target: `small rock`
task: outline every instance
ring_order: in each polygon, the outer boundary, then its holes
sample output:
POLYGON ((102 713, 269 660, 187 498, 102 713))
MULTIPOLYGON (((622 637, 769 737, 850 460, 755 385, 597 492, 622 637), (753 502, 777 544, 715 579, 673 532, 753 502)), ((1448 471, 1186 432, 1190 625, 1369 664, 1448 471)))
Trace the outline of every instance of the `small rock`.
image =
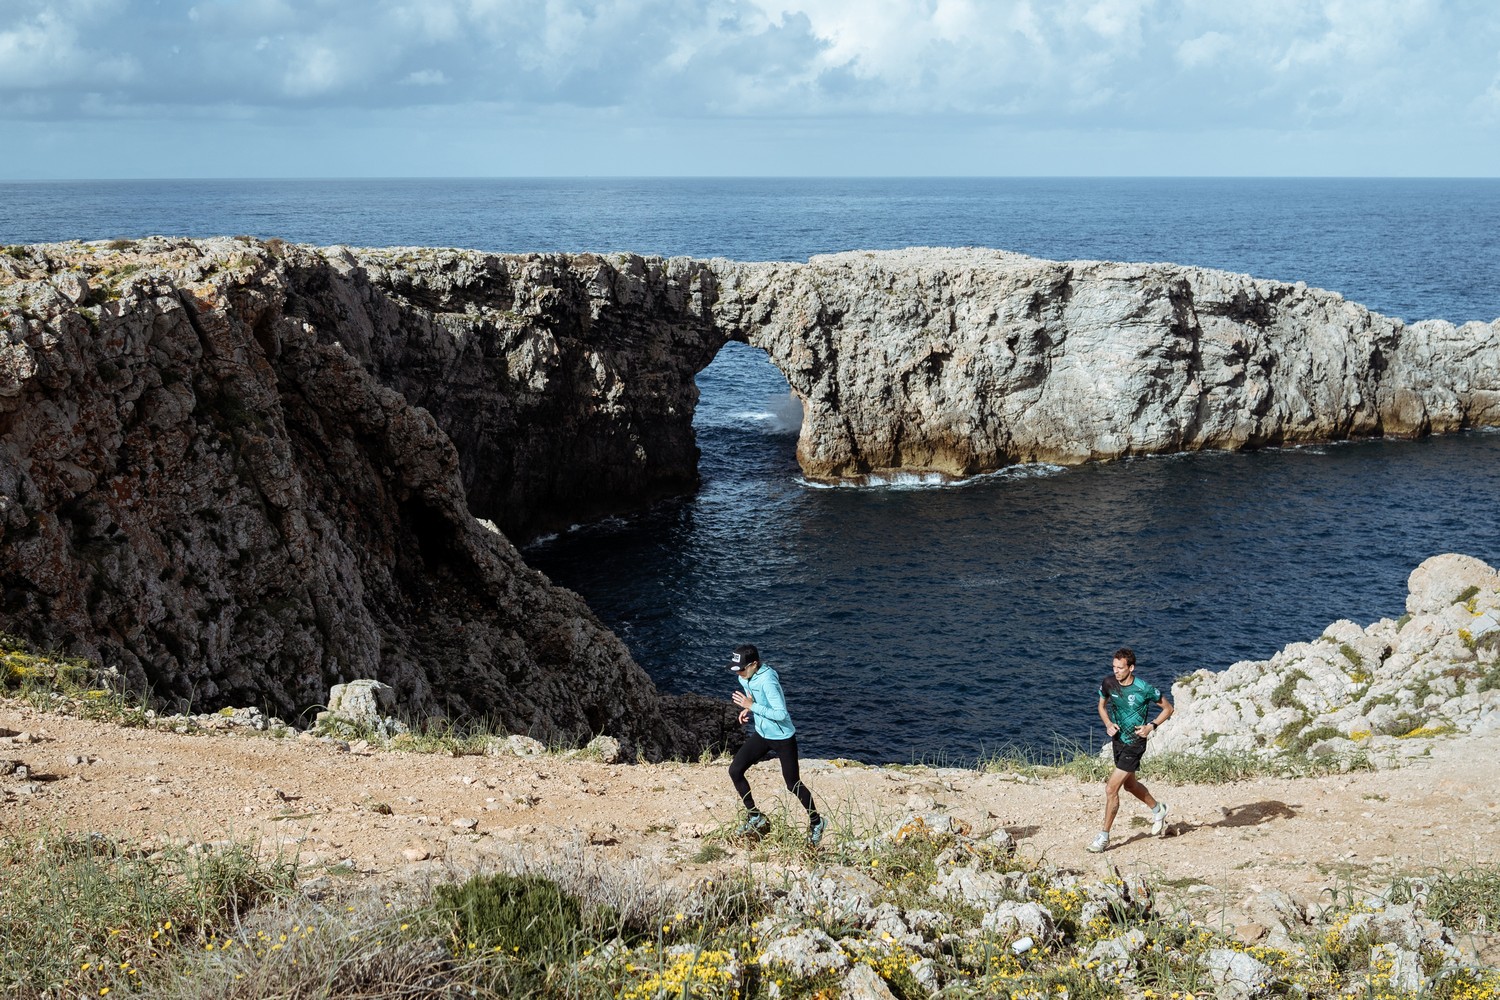
POLYGON ((1249 998, 1263 995, 1272 976, 1271 968, 1247 954, 1227 949, 1212 949, 1203 956, 1206 973, 1218 988, 1218 995, 1223 998, 1249 998))
POLYGON ((495 739, 490 741, 486 748, 486 754, 492 756, 509 755, 526 758, 541 756, 546 753, 546 747, 541 742, 530 737, 518 734, 513 734, 502 739, 495 739))
POLYGON ((601 735, 593 738, 585 747, 585 751, 598 756, 601 761, 608 764, 619 763, 623 758, 623 747, 619 740, 610 736, 601 735))
POLYGON ((478 825, 477 819, 466 817, 461 817, 452 821, 451 825, 454 829, 466 831, 474 830, 478 825))
POLYGON ((785 967, 792 975, 804 978, 831 971, 839 972, 850 968, 850 960, 831 937, 819 929, 813 928, 778 938, 766 945, 761 963, 785 967))
POLYGON ((840 996, 849 1000, 895 1000, 895 996, 877 972, 866 964, 855 964, 844 977, 840 996))

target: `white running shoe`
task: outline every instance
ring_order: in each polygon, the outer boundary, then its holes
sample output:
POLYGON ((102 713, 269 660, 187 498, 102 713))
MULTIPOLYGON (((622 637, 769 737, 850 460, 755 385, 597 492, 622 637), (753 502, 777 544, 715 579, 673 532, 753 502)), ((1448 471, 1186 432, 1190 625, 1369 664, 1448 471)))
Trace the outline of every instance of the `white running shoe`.
POLYGON ((1167 804, 1159 801, 1151 813, 1151 834, 1154 836, 1160 836, 1164 834, 1166 827, 1167 804))
POLYGON ((1100 831, 1091 843, 1085 848, 1092 853, 1100 853, 1108 849, 1110 838, 1109 832, 1104 831, 1100 831))

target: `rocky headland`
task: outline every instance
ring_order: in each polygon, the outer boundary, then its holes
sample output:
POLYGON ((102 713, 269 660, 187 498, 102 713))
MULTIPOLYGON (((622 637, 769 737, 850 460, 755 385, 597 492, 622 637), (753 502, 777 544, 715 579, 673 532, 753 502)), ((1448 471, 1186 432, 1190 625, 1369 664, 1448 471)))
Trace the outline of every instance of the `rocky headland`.
POLYGON ((1500 325, 1390 320, 1325 291, 1176 265, 1043 261, 998 251, 931 249, 828 255, 800 264, 581 255, 497 255, 458 250, 313 248, 250 239, 152 240, 5 248, 0 260, 0 606, 7 631, 118 669, 132 688, 179 707, 255 705, 296 719, 337 682, 372 677, 393 686, 405 715, 487 716, 500 727, 561 743, 609 732, 647 754, 686 752, 729 735, 722 709, 662 695, 578 598, 528 568, 512 544, 552 527, 694 488, 693 378, 729 339, 763 348, 804 404, 798 458, 810 478, 857 478, 904 470, 963 476, 1022 461, 1079 462, 1145 453, 1448 431, 1500 422, 1500 325))

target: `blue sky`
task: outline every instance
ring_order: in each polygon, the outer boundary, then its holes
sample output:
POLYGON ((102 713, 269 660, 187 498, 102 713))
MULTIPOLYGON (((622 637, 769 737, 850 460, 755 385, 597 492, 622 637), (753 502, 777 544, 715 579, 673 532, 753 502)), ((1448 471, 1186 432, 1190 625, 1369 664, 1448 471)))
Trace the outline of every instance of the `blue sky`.
POLYGON ((132 177, 1194 175, 1495 176, 1500 168, 1500 4, 1486 0, 529 0, 0 0, 0 179, 132 177))

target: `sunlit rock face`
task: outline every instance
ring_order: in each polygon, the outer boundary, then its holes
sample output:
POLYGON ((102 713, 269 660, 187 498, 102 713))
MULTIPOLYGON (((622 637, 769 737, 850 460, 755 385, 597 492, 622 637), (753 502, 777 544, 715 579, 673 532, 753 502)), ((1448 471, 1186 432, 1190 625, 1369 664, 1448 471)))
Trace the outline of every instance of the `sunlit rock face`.
POLYGON ((1230 449, 1379 435, 1409 436, 1500 423, 1500 324, 1406 323, 1379 315, 1326 291, 1211 270, 1162 264, 1048 261, 991 250, 913 249, 818 256, 806 264, 717 264, 716 322, 732 336, 763 348, 806 403, 798 457, 807 476, 842 479, 899 470, 967 475, 1022 461, 1070 464, 1134 455, 1203 449, 1230 449))

